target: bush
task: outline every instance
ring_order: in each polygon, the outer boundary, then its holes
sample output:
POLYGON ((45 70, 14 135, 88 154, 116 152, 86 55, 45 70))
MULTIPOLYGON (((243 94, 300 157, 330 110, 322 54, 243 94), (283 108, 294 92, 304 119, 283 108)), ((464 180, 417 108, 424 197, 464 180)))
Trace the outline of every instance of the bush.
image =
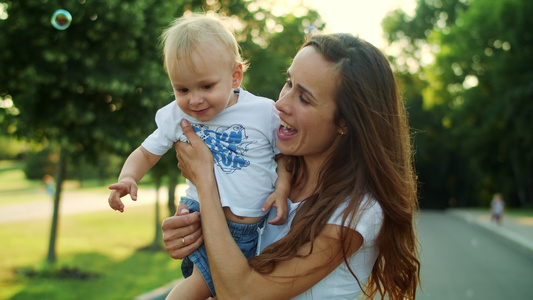
MULTIPOLYGON (((117 177, 122 165, 124 158, 114 155, 106 154, 108 155, 101 155, 96 162, 83 161, 83 159, 76 157, 70 159, 67 168, 67 179, 75 180, 82 184, 86 181, 96 180, 98 184, 103 185, 108 179, 117 177)), ((28 180, 42 180, 45 175, 55 176, 56 171, 56 167, 59 160, 59 152, 50 146, 38 152, 29 153, 25 159, 24 172, 28 180)))
POLYGON ((31 148, 29 144, 10 137, 4 136, 0 136, 0 160, 18 160, 22 158, 25 154, 29 152, 31 148))
POLYGON ((54 175, 59 156, 58 152, 51 148, 46 148, 39 152, 28 154, 25 160, 24 172, 27 179, 32 180, 42 180, 45 175, 54 175))

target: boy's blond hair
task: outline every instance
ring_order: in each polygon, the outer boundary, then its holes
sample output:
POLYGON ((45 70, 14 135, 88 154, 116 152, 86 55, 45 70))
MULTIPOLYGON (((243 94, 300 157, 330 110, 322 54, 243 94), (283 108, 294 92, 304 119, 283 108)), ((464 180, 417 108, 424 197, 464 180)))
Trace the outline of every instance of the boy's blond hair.
POLYGON ((200 14, 193 14, 181 17, 175 20, 170 27, 165 30, 161 36, 161 42, 163 50, 164 66, 167 71, 170 60, 184 60, 188 63, 192 62, 191 57, 194 52, 205 43, 216 44, 227 51, 228 58, 243 66, 243 71, 247 69, 248 63, 241 57, 240 48, 232 32, 224 23, 220 17, 212 15, 200 14))

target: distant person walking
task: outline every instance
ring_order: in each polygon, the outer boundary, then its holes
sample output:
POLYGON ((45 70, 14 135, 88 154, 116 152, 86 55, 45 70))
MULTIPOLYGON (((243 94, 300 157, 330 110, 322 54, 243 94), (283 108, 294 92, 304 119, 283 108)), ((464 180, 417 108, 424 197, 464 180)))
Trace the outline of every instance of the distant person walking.
POLYGON ((500 193, 495 193, 491 202, 491 221, 495 221, 497 224, 501 224, 501 221, 505 205, 505 204, 500 193))
POLYGON ((54 183, 53 178, 52 176, 47 174, 43 177, 43 181, 45 184, 46 189, 46 193, 52 197, 54 197, 55 193, 54 183))

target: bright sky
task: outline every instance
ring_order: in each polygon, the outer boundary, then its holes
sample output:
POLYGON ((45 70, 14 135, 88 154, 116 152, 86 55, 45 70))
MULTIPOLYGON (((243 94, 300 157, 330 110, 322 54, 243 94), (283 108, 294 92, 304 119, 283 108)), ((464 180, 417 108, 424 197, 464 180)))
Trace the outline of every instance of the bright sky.
POLYGON ((373 44, 380 49, 385 45, 381 27, 381 22, 387 12, 395 9, 400 8, 409 13, 413 13, 416 6, 416 0, 303 0, 306 4, 318 11, 326 23, 325 33, 342 32, 350 33, 357 35, 373 44))

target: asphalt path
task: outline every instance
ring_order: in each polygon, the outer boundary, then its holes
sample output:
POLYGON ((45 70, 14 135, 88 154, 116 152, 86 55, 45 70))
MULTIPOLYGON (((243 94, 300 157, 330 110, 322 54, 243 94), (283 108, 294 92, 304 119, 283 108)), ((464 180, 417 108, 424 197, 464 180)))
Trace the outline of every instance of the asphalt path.
MULTIPOLYGON (((105 187, 98 191, 68 190, 62 192, 61 198, 59 206, 61 216, 109 210, 111 210, 107 200, 110 192, 105 187)), ((51 218, 53 210, 53 199, 48 197, 42 200, 32 202, 16 203, 8 204, 0 206, 0 224, 12 223, 51 218)), ((126 196, 122 198, 127 210, 130 207, 149 205, 155 203, 156 195, 155 189, 151 188, 140 188, 138 192, 138 201, 131 201, 130 197, 126 196)), ((159 201, 163 206, 168 202, 168 190, 162 187, 159 191, 159 201)), ((176 199, 184 195, 187 185, 181 184, 176 187, 176 199)), ((40 194, 39 199, 44 198, 40 194)))
POLYGON ((417 299, 446 300, 476 299, 489 300, 512 299, 510 300, 533 299, 533 254, 485 229, 443 211, 422 211, 418 220, 419 239, 421 244, 421 255, 422 265, 421 269, 422 287, 417 294, 417 299))

